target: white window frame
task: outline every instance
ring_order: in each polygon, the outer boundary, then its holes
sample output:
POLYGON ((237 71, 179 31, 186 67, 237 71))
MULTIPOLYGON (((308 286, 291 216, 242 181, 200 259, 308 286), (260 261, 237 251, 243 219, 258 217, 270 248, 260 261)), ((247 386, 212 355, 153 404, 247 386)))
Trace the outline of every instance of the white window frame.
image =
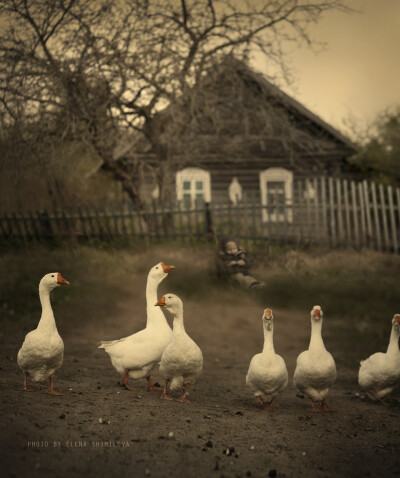
POLYGON ((199 168, 186 168, 176 173, 176 192, 177 200, 183 202, 184 194, 191 194, 191 206, 195 205, 196 191, 197 191, 195 185, 196 181, 203 181, 203 190, 202 190, 205 202, 211 202, 211 179, 210 172, 199 168), (184 182, 190 181, 191 185, 190 190, 184 190, 184 182))
MULTIPOLYGON (((260 172, 259 174, 261 201, 262 206, 267 206, 267 196, 268 198, 267 182, 271 181, 282 182, 284 183, 285 204, 287 208, 286 210, 286 220, 291 223, 293 219, 292 203, 293 199, 292 194, 293 176, 293 172, 283 168, 276 168, 272 167, 260 172)), ((283 211, 279 211, 278 214, 273 213, 269 215, 267 209, 263 207, 262 214, 263 222, 283 222, 285 218, 283 211)))

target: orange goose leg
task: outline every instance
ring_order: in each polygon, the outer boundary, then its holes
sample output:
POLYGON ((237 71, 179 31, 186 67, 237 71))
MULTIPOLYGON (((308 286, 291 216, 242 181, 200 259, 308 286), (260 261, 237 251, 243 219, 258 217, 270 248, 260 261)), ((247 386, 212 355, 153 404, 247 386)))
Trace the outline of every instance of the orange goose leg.
POLYGON ((169 382, 169 379, 166 379, 165 384, 163 391, 163 393, 161 397, 161 399, 170 400, 174 400, 174 398, 169 395, 168 394, 167 390, 167 386, 169 382))
POLYGON ((122 383, 124 387, 128 390, 133 391, 137 390, 136 389, 131 387, 128 382, 129 380, 129 370, 125 368, 124 373, 122 380, 122 383))
POLYGON ((29 374, 26 372, 24 372, 24 386, 18 389, 21 391, 25 391, 30 392, 28 391, 33 391, 35 390, 29 387, 28 387, 27 383, 27 379, 29 374))
POLYGON ((368 391, 376 400, 380 402, 384 405, 387 406, 388 404, 385 400, 377 396, 376 392, 375 391, 371 389, 372 390, 368 390, 368 391))
POLYGON ((165 390, 161 387, 158 387, 154 385, 149 374, 149 376, 146 377, 147 381, 147 389, 153 391, 161 391, 165 390))
POLYGON ((257 403, 261 405, 264 409, 270 410, 274 410, 273 401, 274 403, 274 397, 269 404, 265 404, 263 400, 259 397, 261 396, 257 396, 256 399, 257 403))
POLYGON ((321 411, 333 411, 333 409, 328 406, 324 398, 323 401, 321 403, 320 407, 319 407, 321 411))
POLYGON ((310 397, 311 404, 312 406, 313 407, 307 410, 315 412, 320 412, 322 411, 321 407, 322 403, 319 407, 316 407, 312 399, 310 397))
POLYGON ((188 398, 187 400, 186 397, 186 396, 188 392, 189 386, 191 384, 185 384, 185 387, 184 394, 179 398, 175 400, 182 403, 183 402, 189 402, 188 398))
POLYGON ((50 377, 50 384, 49 388, 45 391, 45 393, 58 396, 62 396, 63 394, 60 392, 56 391, 53 389, 54 381, 54 375, 53 373, 50 377))

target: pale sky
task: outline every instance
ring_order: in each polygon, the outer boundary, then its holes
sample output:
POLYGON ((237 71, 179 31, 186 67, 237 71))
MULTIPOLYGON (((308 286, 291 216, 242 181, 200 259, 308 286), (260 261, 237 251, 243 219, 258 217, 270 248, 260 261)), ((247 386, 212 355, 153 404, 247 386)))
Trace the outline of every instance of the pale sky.
MULTIPOLYGON (((321 118, 346 134, 346 128, 343 123, 343 119, 353 117, 361 124, 368 124, 385 108, 400 104, 400 0, 349 0, 347 4, 361 13, 347 14, 339 12, 327 13, 320 23, 313 25, 310 31, 314 39, 327 43, 326 49, 316 54, 305 47, 301 48, 293 48, 287 62, 291 67, 295 81, 294 87, 284 88, 284 90, 321 118)), ((266 72, 266 64, 262 60, 254 64, 256 69, 266 72)))

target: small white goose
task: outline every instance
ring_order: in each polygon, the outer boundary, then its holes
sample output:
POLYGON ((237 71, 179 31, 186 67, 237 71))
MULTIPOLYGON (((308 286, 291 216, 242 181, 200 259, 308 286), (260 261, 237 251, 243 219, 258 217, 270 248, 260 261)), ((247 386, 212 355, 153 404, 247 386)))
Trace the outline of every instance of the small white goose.
POLYGON ((176 400, 180 402, 188 401, 186 398, 190 384, 193 384, 201 373, 203 366, 203 356, 201 351, 197 344, 189 337, 184 328, 183 315, 183 305, 181 299, 177 296, 173 294, 167 294, 155 304, 160 307, 164 307, 174 316, 172 337, 171 341, 162 354, 160 366, 160 373, 165 379, 165 385, 163 394, 161 398, 164 399, 174 400, 167 392, 168 384, 171 380, 170 391, 176 391, 180 390, 185 386, 184 394, 176 400))
POLYGON ((378 352, 373 354, 365 360, 360 362, 361 364, 358 376, 358 381, 361 388, 365 390, 370 397, 385 403, 382 399, 392 391, 396 383, 400 381, 400 351, 399 347, 400 325, 400 314, 395 314, 392 320, 392 328, 388 347, 386 353, 378 352))
POLYGON ((50 300, 50 293, 54 288, 70 283, 62 277, 60 273, 56 272, 45 275, 41 280, 39 284, 39 295, 42 308, 42 312, 40 320, 36 329, 28 333, 18 353, 17 360, 19 366, 24 373, 24 386, 19 390, 24 391, 34 391, 27 384, 28 377, 35 382, 40 382, 50 378, 50 385, 46 393, 54 395, 61 395, 63 394, 54 390, 54 373, 62 366, 63 360, 64 346, 63 341, 58 332, 50 300))
POLYGON ((335 362, 332 356, 325 348, 321 333, 323 313, 321 307, 316 305, 311 311, 311 336, 308 350, 303 352, 298 356, 293 380, 296 387, 310 398, 312 406, 312 411, 331 411, 326 402, 325 398, 328 394, 329 390, 334 384, 337 375, 335 362), (320 402, 319 408, 315 406, 314 402, 320 402))
POLYGON ((275 397, 287 387, 288 381, 288 374, 286 365, 284 359, 275 353, 273 341, 274 319, 273 314, 271 309, 268 308, 263 311, 262 319, 264 334, 264 344, 263 351, 252 358, 246 378, 246 384, 254 393, 257 402, 263 407, 267 409, 273 409, 273 402, 275 397), (263 402, 266 401, 268 405, 263 402))
POLYGON ((129 385, 129 377, 136 379, 146 377, 148 390, 157 391, 163 389, 155 386, 151 380, 150 374, 155 365, 160 361, 162 353, 170 341, 172 333, 171 329, 164 315, 160 309, 154 305, 157 300, 157 292, 158 286, 167 276, 174 266, 166 265, 162 262, 152 267, 148 275, 146 288, 147 318, 146 328, 130 336, 118 340, 108 341, 102 341, 99 347, 104 349, 110 357, 112 365, 122 376, 122 383, 127 390, 136 390, 129 385))

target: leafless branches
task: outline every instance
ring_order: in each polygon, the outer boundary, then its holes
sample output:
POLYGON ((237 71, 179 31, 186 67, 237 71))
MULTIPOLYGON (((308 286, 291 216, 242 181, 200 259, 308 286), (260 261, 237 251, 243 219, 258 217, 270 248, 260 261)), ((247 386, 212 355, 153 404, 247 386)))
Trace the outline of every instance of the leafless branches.
POLYGON ((0 102, 3 127, 8 127, 17 121, 37 122, 59 141, 78 140, 90 145, 107 167, 123 184, 125 189, 132 199, 138 199, 137 178, 128 176, 134 174, 128 157, 115 160, 114 152, 122 135, 135 131, 145 137, 160 161, 168 160, 168 149, 160 137, 156 119, 162 109, 178 101, 181 96, 200 82, 205 73, 229 53, 240 59, 247 59, 258 50, 284 68, 282 42, 302 40, 312 45, 307 29, 310 23, 317 22, 325 12, 332 10, 350 11, 341 0, 272 0, 265 2, 258 0, 116 0, 0 0, 0 24, 5 26, 0 38, 0 102))

